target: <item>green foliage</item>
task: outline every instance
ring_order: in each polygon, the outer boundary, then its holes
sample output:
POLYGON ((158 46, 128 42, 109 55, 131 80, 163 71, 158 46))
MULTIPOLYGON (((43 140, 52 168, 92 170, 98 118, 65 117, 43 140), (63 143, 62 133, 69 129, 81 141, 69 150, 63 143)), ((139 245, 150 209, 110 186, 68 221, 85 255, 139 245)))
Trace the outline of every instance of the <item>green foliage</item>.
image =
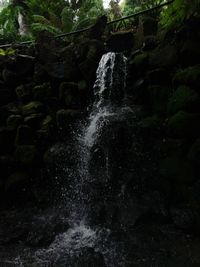
POLYGON ((161 25, 165 28, 171 29, 170 28, 181 26, 180 25, 182 22, 192 16, 199 16, 200 12, 200 0, 195 0, 191 1, 185 0, 175 0, 173 4, 169 6, 163 11, 161 21, 161 25))
POLYGON ((35 36, 40 32, 44 30, 54 34, 58 34, 63 32, 67 32, 89 26, 94 23, 94 22, 98 16, 103 14, 103 4, 102 0, 88 0, 82 1, 72 0, 42 0, 12 0, 7 7, 4 8, 0 14, 0 29, 2 36, 4 40, 16 41, 16 40, 21 38, 19 28, 19 14, 23 14, 30 27, 30 32, 35 36))
POLYGON ((12 48, 9 48, 5 50, 4 49, 0 49, 0 57, 3 56, 10 56, 14 55, 16 51, 12 48))

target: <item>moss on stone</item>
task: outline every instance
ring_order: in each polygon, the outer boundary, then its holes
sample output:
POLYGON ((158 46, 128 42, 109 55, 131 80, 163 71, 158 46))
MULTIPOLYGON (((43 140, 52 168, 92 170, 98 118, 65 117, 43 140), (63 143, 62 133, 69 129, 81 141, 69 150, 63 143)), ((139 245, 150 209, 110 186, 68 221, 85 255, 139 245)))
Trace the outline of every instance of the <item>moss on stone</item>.
POLYGON ((174 93, 170 99, 168 105, 167 109, 169 114, 173 114, 180 110, 197 111, 199 110, 200 99, 197 93, 192 89, 187 86, 180 86, 174 93))
POLYGON ((175 75, 173 79, 174 83, 177 84, 182 84, 194 87, 195 89, 199 89, 200 73, 200 65, 195 65, 197 66, 192 66, 187 68, 178 70, 175 75))
POLYGON ((199 125, 200 118, 200 114, 191 114, 183 111, 179 111, 173 116, 169 119, 168 124, 168 133, 170 136, 183 138, 192 137, 198 137, 200 134, 200 123, 199 125))

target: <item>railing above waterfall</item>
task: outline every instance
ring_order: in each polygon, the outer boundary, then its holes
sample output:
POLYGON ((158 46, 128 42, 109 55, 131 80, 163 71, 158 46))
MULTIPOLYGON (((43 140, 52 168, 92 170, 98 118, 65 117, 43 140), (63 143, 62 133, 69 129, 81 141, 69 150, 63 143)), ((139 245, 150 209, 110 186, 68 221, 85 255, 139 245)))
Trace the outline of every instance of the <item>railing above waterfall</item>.
MULTIPOLYGON (((166 2, 148 9, 143 10, 133 14, 123 17, 117 19, 109 22, 107 22, 107 26, 112 25, 119 22, 145 15, 146 14, 161 8, 169 5, 173 3, 174 1, 175 0, 170 0, 166 2)), ((60 38, 69 36, 76 35, 80 34, 89 30, 94 26, 92 25, 87 27, 76 31, 60 34, 53 37, 54 38, 60 38)), ((7 48, 13 46, 19 46, 28 45, 34 43, 34 40, 29 40, 31 41, 27 41, 18 43, 12 43, 8 44, 0 45, 0 48, 7 48)))

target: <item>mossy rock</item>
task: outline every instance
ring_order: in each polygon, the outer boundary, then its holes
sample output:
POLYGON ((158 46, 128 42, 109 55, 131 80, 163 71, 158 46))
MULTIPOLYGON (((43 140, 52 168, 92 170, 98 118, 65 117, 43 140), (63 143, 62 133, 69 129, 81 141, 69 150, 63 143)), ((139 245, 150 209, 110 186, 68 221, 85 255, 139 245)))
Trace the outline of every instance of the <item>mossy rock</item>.
POLYGON ((38 152, 35 146, 33 145, 18 145, 16 148, 14 155, 15 159, 21 164, 29 166, 32 166, 36 164, 37 161, 38 163, 38 152))
POLYGON ((42 85, 38 85, 36 86, 32 89, 32 93, 34 100, 39 101, 43 101, 47 99, 52 95, 52 91, 50 83, 43 83, 42 85))
POLYGON ((36 101, 32 101, 34 102, 31 102, 27 104, 22 107, 22 113, 25 117, 26 116, 33 114, 42 113, 45 111, 45 107, 44 106, 41 102, 36 101))
POLYGON ((148 54, 144 53, 138 55, 136 55, 132 61, 132 65, 137 69, 137 68, 141 69, 142 68, 146 68, 148 64, 148 54))
POLYGON ((162 160, 161 159, 159 172, 162 177, 170 181, 175 184, 181 184, 179 185, 186 184, 192 184, 195 180, 194 169, 192 165, 189 161, 173 156, 175 157, 169 157, 162 160))
POLYGON ((169 114, 173 114, 180 110, 190 111, 194 112, 198 112, 200 109, 199 104, 200 106, 200 99, 196 91, 187 86, 180 86, 174 93, 172 97, 170 98, 167 109, 169 114))
POLYGON ((171 136, 181 138, 191 138, 200 136, 200 123, 199 125, 200 118, 200 114, 192 114, 182 111, 178 111, 174 116, 169 119, 168 124, 168 134, 171 136))
POLYGON ((198 164, 199 166, 200 164, 200 138, 198 138, 192 145, 189 152, 188 156, 189 160, 190 160, 198 164))
POLYGON ((175 84, 191 86, 198 90, 199 89, 200 73, 200 65, 195 65, 197 66, 192 66, 187 68, 178 70, 175 75, 173 79, 173 80, 175 84))
POLYGON ((22 120, 22 116, 20 115, 10 115, 7 119, 7 127, 13 129, 15 129, 21 124, 22 120))

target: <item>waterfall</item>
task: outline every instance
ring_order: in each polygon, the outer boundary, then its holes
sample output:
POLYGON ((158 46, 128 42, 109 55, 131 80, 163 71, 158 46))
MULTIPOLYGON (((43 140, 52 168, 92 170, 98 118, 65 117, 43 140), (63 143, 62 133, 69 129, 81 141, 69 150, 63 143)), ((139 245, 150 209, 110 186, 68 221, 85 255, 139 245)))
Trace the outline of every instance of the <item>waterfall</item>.
MULTIPOLYGON (((122 54, 110 53, 106 53, 102 58, 96 73, 96 80, 94 86, 94 100, 87 119, 79 125, 79 130, 74 132, 73 152, 71 156, 74 161, 71 167, 63 167, 66 171, 66 176, 69 184, 64 195, 66 208, 69 217, 66 217, 63 222, 69 224, 69 229, 65 232, 57 235, 50 245, 44 249, 38 249, 31 255, 27 252, 23 255, 18 257, 12 262, 14 266, 36 266, 40 267, 44 266, 71 267, 94 266, 105 267, 124 267, 124 247, 121 242, 117 243, 115 239, 111 236, 112 231, 109 229, 109 225, 96 224, 93 219, 98 213, 98 205, 104 202, 104 193, 108 186, 106 181, 110 179, 110 157, 109 150, 105 145, 102 156, 99 161, 103 166, 100 171, 94 163, 94 168, 97 168, 98 176, 91 171, 91 163, 95 154, 101 147, 101 138, 105 139, 103 135, 109 121, 118 121, 123 111, 124 90, 126 85, 126 59, 122 54), (83 260, 89 256, 89 265, 83 260), (96 199, 99 199, 96 204, 96 199)), ((124 116, 120 123, 125 121, 124 116)))
MULTIPOLYGON (((70 196, 70 201, 72 205, 71 211, 72 215, 72 222, 79 223, 88 216, 88 211, 91 200, 91 195, 95 193, 91 189, 92 184, 98 178, 92 176, 90 172, 90 164, 92 155, 95 151, 95 147, 101 135, 104 125, 108 122, 110 117, 115 117, 119 111, 125 95, 124 91, 126 84, 126 62, 127 60, 122 54, 109 52, 109 53, 103 55, 100 61, 96 74, 96 80, 93 87, 94 93, 94 102, 87 120, 81 127, 81 131, 76 138, 77 148, 77 173, 72 186, 72 196, 70 196)), ((105 172, 103 175, 109 179, 108 155, 105 155, 105 172)))

